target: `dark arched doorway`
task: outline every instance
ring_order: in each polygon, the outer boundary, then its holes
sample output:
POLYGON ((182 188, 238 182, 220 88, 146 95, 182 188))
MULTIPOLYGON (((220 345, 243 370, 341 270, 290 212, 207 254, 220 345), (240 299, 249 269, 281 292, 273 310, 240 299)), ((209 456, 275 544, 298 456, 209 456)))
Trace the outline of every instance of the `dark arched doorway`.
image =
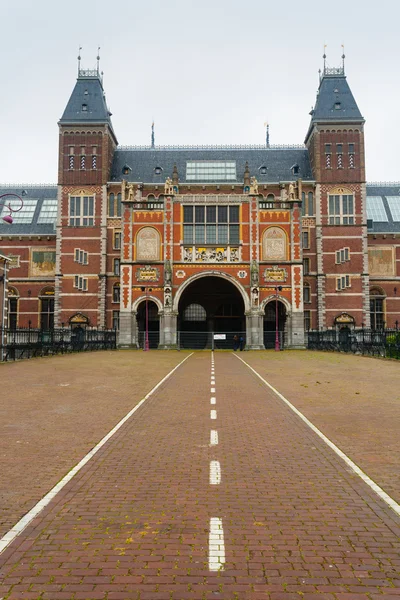
POLYGON ((146 333, 146 321, 147 323, 149 344, 149 348, 152 349, 158 348, 159 342, 159 317, 158 308, 155 302, 151 300, 143 300, 138 307, 136 318, 137 318, 138 336, 139 347, 144 348, 146 333), (146 301, 147 303, 147 320, 146 317, 146 301))
POLYGON ((284 348, 285 342, 285 326, 287 315, 285 306, 278 298, 278 301, 274 300, 266 304, 264 314, 264 345, 266 349, 275 347, 276 333, 276 311, 278 314, 278 334, 280 349, 284 348))
POLYGON ((233 338, 235 334, 241 334, 245 338, 245 327, 244 302, 241 294, 235 285, 223 278, 216 276, 206 276, 197 279, 184 290, 179 302, 178 328, 181 347, 192 348, 233 348, 233 338))

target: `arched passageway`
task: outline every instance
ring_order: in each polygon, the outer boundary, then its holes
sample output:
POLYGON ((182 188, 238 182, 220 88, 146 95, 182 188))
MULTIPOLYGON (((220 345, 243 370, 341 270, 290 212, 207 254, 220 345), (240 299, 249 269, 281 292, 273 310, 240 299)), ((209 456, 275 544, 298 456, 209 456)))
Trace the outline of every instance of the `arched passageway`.
POLYGON ((276 325, 278 324, 278 336, 281 350, 285 345, 285 327, 287 316, 285 305, 279 300, 274 299, 266 304, 264 314, 264 345, 266 349, 275 347, 276 331, 276 325), (278 323, 276 321, 276 316, 278 316, 278 323))
POLYGON ((234 334, 240 334, 245 335, 245 328, 244 302, 241 294, 235 285, 223 278, 216 276, 206 276, 197 279, 184 290, 179 301, 178 312, 178 328, 181 347, 192 348, 201 348, 212 347, 213 339, 217 334, 218 338, 214 340, 214 348, 232 348, 234 334))
POLYGON ((138 339, 139 347, 144 348, 146 333, 146 328, 148 331, 149 345, 150 349, 158 348, 160 335, 159 313, 158 308, 155 302, 151 300, 143 300, 138 306, 136 318, 137 319, 138 339), (146 301, 147 303, 147 320, 146 317, 146 301))

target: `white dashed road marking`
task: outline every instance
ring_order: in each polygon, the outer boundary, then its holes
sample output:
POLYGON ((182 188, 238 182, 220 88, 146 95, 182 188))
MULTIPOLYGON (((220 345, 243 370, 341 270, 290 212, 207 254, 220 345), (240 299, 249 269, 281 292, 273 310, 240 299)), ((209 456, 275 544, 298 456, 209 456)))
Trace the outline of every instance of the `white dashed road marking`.
POLYGON ((210 401, 211 403, 211 404, 215 405, 216 403, 216 399, 215 397, 211 397, 210 401))
POLYGON ((210 445, 218 445, 218 432, 215 430, 211 430, 210 435, 210 445))
POLYGON ((221 469, 219 461, 210 461, 210 468, 209 481, 211 485, 219 485, 221 481, 221 469))
POLYGON ((215 419, 214 420, 217 418, 217 411, 215 410, 211 410, 210 415, 211 419, 215 419))
POLYGON ((220 518, 210 518, 209 545, 209 571, 216 571, 223 570, 225 561, 225 554, 224 535, 222 521, 220 518))
POLYGON ((216 389, 215 388, 211 388, 211 393, 215 393, 216 391, 216 389))

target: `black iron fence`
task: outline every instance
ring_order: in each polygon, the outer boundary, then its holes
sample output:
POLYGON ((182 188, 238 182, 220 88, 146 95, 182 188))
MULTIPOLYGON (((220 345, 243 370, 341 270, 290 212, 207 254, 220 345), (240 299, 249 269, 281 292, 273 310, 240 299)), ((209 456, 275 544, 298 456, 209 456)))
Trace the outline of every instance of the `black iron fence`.
POLYGON ((308 332, 308 349, 313 350, 338 351, 343 352, 400 359, 400 331, 397 329, 371 329, 361 328, 363 329, 322 330, 324 331, 313 330, 308 332))
POLYGON ((82 352, 98 350, 109 350, 116 349, 117 343, 117 334, 116 330, 82 328, 67 328, 47 330, 29 328, 5 329, 0 329, 0 361, 7 361, 34 357, 76 352, 82 352))

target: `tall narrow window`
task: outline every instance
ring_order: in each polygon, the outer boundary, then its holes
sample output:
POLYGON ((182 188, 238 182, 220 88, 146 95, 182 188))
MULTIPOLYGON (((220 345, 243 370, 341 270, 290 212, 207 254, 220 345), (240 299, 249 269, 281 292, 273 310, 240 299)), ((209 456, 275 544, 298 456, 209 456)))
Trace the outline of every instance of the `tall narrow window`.
POLYGON ((331 168, 332 164, 332 153, 331 144, 325 144, 325 164, 326 168, 331 168))
POLYGON ((9 329, 15 330, 17 328, 18 320, 18 300, 19 300, 17 291, 13 288, 9 288, 8 297, 8 325, 9 329))
POLYGON ((306 283, 305 283, 303 287, 303 299, 304 303, 311 303, 311 289, 310 284, 306 283))
POLYGON ((71 146, 69 149, 69 169, 72 170, 74 169, 74 147, 71 146))
POLYGON ((313 192, 309 192, 308 195, 308 215, 310 216, 314 216, 315 212, 314 207, 314 196, 313 192))
POLYGON ((114 275, 120 276, 120 259, 114 259, 113 264, 113 269, 114 275))
POLYGON ((48 330, 54 328, 54 289, 53 291, 45 292, 46 295, 40 297, 40 325, 41 329, 48 330))
POLYGON ((120 217, 121 215, 121 193, 118 193, 117 196, 117 205, 116 216, 120 217))
POLYGON ((117 283, 115 284, 114 284, 112 292, 112 302, 115 303, 119 303, 120 301, 120 285, 121 284, 117 283))
POLYGON ((376 288, 370 290, 370 311, 371 329, 380 329, 384 328, 385 324, 384 318, 385 298, 383 293, 380 289, 376 288))
POLYGON ((305 312, 304 310, 304 327, 305 331, 309 331, 311 327, 311 312, 310 310, 306 310, 305 312))
POLYGON ((310 258, 304 258, 303 261, 303 273, 304 275, 308 275, 310 272, 310 258))
POLYGON ((113 329, 118 331, 120 327, 119 323, 120 321, 120 315, 119 311, 113 311, 112 315, 113 315, 112 323, 112 327, 113 329))
POLYGON ((309 249, 310 247, 310 236, 309 229, 304 229, 302 233, 302 241, 303 249, 309 249))
POLYGON ((339 169, 343 168, 343 144, 339 143, 340 144, 336 144, 337 162, 337 168, 339 169))
POLYGON ((349 168, 354 168, 355 166, 355 144, 353 143, 349 143, 348 146, 348 152, 349 164, 349 168))
POLYGON ((113 248, 118 250, 121 249, 121 232, 119 231, 117 231, 115 232, 114 233, 113 248))
POLYGON ((306 196, 305 192, 302 192, 302 198, 301 196, 302 204, 302 216, 305 216, 306 214, 306 209, 307 211, 306 204, 306 196))
POLYGON ((115 215, 114 208, 114 204, 115 198, 114 193, 110 193, 109 196, 108 209, 108 213, 109 217, 114 217, 115 215))

